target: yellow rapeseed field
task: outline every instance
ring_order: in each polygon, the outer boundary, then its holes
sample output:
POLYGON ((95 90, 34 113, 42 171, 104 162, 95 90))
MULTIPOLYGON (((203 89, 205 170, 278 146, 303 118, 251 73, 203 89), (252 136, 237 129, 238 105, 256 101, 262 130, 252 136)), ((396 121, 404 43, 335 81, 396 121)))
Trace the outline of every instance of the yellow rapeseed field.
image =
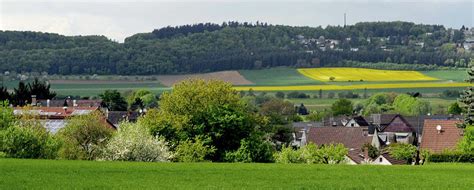
POLYGON ((327 90, 350 90, 373 89, 385 89, 408 88, 430 88, 463 87, 467 87, 473 85, 468 83, 440 83, 430 82, 428 83, 400 83, 378 84, 360 84, 343 86, 337 85, 317 85, 295 86, 245 86, 235 87, 233 88, 239 91, 246 91, 250 89, 257 91, 304 91, 327 90))
POLYGON ((415 71, 404 71, 386 70, 382 70, 359 68, 309 68, 305 69, 298 69, 298 71, 305 76, 316 80, 328 82, 331 81, 345 82, 350 81, 426 81, 439 80, 425 75, 419 72, 415 71), (333 80, 330 79, 333 78, 333 80))

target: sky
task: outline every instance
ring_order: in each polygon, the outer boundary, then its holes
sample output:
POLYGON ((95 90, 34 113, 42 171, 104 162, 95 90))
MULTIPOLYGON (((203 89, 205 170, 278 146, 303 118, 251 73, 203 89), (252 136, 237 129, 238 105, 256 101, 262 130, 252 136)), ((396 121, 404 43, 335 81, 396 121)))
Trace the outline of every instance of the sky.
POLYGON ((193 0, 94 0, 0 0, 0 30, 36 31, 57 33, 65 35, 103 35, 115 41, 122 42, 127 37, 137 33, 149 32, 160 27, 207 22, 220 23, 227 21, 268 22, 266 23, 296 26, 313 26, 344 25, 343 14, 347 13, 347 24, 370 21, 407 21, 428 24, 438 24, 453 28, 459 28, 463 25, 474 28, 474 0, 355 0, 351 1, 345 0, 279 0, 275 1, 265 0, 209 0, 205 1, 193 0))

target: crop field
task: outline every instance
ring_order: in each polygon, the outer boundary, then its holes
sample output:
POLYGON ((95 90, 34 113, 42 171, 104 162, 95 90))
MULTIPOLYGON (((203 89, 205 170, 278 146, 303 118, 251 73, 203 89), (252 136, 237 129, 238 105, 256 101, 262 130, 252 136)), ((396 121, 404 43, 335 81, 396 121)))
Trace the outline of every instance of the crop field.
POLYGON ((296 164, 250 164, 228 163, 142 163, 120 162, 78 161, 50 160, 32 160, 0 159, 0 189, 382 189, 472 189, 474 185, 472 173, 474 169, 474 164, 436 164, 420 166, 384 166, 362 165, 357 166, 349 165, 318 165, 296 164))
MULTIPOLYGON (((158 94, 164 91, 170 90, 172 85, 186 78, 193 77, 208 79, 221 79, 233 83, 236 90, 248 90, 251 88, 256 91, 319 91, 320 89, 324 91, 363 91, 366 89, 371 92, 386 91, 402 92, 413 91, 428 93, 440 92, 446 89, 453 89, 460 90, 470 85, 463 81, 468 76, 465 70, 450 70, 428 71, 419 72, 413 71, 392 71, 354 68, 332 68, 300 69, 281 67, 267 69, 231 71, 209 73, 205 74, 186 75, 148 76, 112 76, 108 75, 100 76, 95 76, 95 79, 84 80, 87 78, 91 78, 91 76, 53 76, 54 79, 50 79, 51 89, 61 96, 96 96, 106 90, 117 90, 121 92, 140 89, 147 89, 158 94), (330 75, 335 76, 335 80, 331 81, 326 77, 330 75), (317 75, 319 71, 326 73, 326 75, 317 75), (399 72, 406 73, 399 75, 394 73, 401 73, 399 72)), ((4 80, 2 84, 7 87, 11 92, 18 84, 19 80, 4 80)))
POLYGON ((298 69, 298 72, 307 77, 320 81, 328 82, 332 81, 336 82, 359 81, 426 81, 439 80, 436 78, 430 77, 416 71, 402 71, 386 70, 382 70, 359 68, 311 68, 307 69, 298 69))
POLYGON ((297 70, 293 68, 280 67, 278 68, 274 68, 258 70, 241 70, 239 71, 242 76, 251 81, 257 86, 276 86, 297 85, 309 85, 324 84, 323 82, 312 79, 300 74, 297 70))
POLYGON ((328 90, 351 90, 374 89, 388 89, 411 88, 446 88, 463 87, 467 87, 472 84, 455 82, 450 83, 444 82, 433 82, 431 83, 399 83, 377 84, 368 84, 342 85, 309 85, 301 86, 303 85, 297 86, 256 86, 234 87, 237 91, 246 91, 250 89, 257 91, 305 91, 328 90))

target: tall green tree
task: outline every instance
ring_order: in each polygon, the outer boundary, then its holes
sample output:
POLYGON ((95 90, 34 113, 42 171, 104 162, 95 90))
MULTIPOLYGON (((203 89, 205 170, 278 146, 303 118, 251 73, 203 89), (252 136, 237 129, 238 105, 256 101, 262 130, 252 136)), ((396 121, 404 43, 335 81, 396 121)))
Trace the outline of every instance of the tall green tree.
POLYGON ((28 83, 28 87, 31 95, 36 95, 37 99, 53 99, 56 95, 56 93, 51 91, 50 89, 50 85, 49 83, 45 81, 41 81, 37 78, 36 77, 32 83, 28 83))
POLYGON ((240 95, 233 89, 231 84, 219 81, 208 81, 194 79, 190 80, 186 80, 174 86, 172 91, 163 94, 159 103, 161 110, 146 115, 139 122, 150 127, 155 134, 167 137, 169 141, 177 143, 196 138, 210 139, 208 145, 213 147, 217 150, 211 155, 207 155, 207 158, 216 161, 223 161, 226 152, 237 150, 240 146, 241 140, 250 136, 256 130, 257 122, 255 114, 248 111, 247 107, 240 99, 240 95))
POLYGON ((467 125, 474 125, 474 59, 470 60, 470 65, 468 69, 467 68, 468 77, 466 80, 466 82, 473 84, 465 90, 463 92, 460 99, 458 100, 464 105, 466 112, 464 120, 464 125, 461 126, 465 127, 467 125))
POLYGON ((332 104, 331 109, 334 116, 343 115, 351 115, 353 112, 353 104, 350 100, 346 99, 340 99, 338 100, 332 104))
POLYGON ((126 100, 125 102, 125 98, 116 90, 106 90, 104 93, 99 95, 99 97, 100 97, 107 108, 112 111, 126 111, 128 106, 126 100))
POLYGON ((22 81, 20 81, 17 88, 14 89, 13 98, 13 104, 19 106, 24 106, 31 98, 31 94, 30 89, 29 89, 27 84, 26 84, 22 81))

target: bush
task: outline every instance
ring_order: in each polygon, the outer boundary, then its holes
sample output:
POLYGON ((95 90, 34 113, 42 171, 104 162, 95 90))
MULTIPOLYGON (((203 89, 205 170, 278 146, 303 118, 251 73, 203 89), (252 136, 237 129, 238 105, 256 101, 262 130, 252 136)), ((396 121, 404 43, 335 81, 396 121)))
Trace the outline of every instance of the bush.
POLYGON ((391 144, 388 149, 389 151, 390 156, 391 156, 396 159, 402 160, 406 160, 409 164, 410 163, 412 159, 416 156, 417 150, 416 146, 410 144, 398 143, 393 143, 395 144, 391 144))
POLYGON ((310 98, 310 96, 302 92, 294 91, 291 92, 287 94, 287 98, 294 98, 299 99, 310 98))
POLYGON ((42 127, 28 127, 12 126, 0 132, 0 150, 6 157, 17 158, 32 158, 53 159, 57 157, 57 153, 59 148, 61 144, 51 135, 42 127))
POLYGON ((194 143, 193 141, 188 139, 188 140, 182 142, 177 146, 176 153, 176 160, 180 162, 200 162, 205 161, 205 157, 215 152, 216 149, 213 146, 205 145, 205 142, 199 138, 195 138, 194 143))
POLYGON ((58 135, 64 143, 62 147, 59 152, 61 157, 67 159, 78 159, 93 160, 97 158, 100 154, 100 152, 112 135, 113 129, 107 127, 100 113, 96 112, 91 114, 75 116, 71 118, 65 128, 61 129, 58 133, 58 135))
POLYGON ((333 144, 325 145, 318 147, 315 143, 310 143, 297 150, 295 150, 289 147, 284 148, 279 152, 274 155, 275 159, 277 163, 297 163, 320 164, 337 164, 344 163, 345 157, 348 153, 348 149, 343 146, 345 145, 339 144, 333 144))
POLYGON ((231 162, 243 162, 247 163, 254 162, 262 162, 264 163, 273 161, 273 149, 271 144, 267 141, 262 140, 262 137, 256 136, 248 139, 243 139, 241 142, 241 146, 236 151, 232 152, 227 152, 225 156, 225 160, 231 162))
POLYGON ((283 92, 276 92, 275 97, 277 98, 284 99, 285 97, 285 93, 283 92))
POLYGON ((169 161, 173 156, 168 147, 164 139, 157 136, 153 136, 149 133, 148 129, 140 125, 129 123, 122 123, 120 129, 114 135, 107 144, 103 150, 101 159, 107 160, 128 161, 158 162, 169 161))
POLYGON ((12 125, 15 119, 13 112, 13 110, 10 106, 9 108, 9 102, 7 101, 1 101, 0 99, 0 130, 3 129, 4 129, 12 125))
POLYGON ((283 147, 281 151, 274 154, 274 158, 276 163, 303 163, 303 159, 301 154, 299 150, 295 150, 291 147, 283 147))
POLYGON ((474 153, 472 152, 468 153, 456 152, 447 152, 449 153, 432 154, 429 158, 429 162, 459 162, 470 163, 474 163, 474 153))

